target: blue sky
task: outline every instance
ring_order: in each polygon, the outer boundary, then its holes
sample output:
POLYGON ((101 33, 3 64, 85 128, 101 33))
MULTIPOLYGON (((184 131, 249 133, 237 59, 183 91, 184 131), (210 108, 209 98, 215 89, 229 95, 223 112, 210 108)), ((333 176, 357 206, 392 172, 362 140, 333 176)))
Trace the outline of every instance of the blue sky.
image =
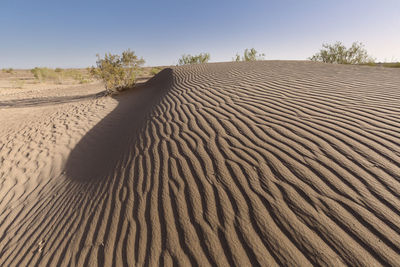
POLYGON ((242 53, 244 49, 253 47, 266 54, 266 59, 288 59, 303 60, 319 50, 322 43, 340 41, 348 45, 355 41, 363 42, 368 52, 380 61, 400 60, 400 0, 315 0, 233 1, 215 0, 211 1, 173 0, 169 1, 83 0, 0 0, 0 67, 31 68, 36 66, 59 67, 86 67, 95 64, 97 53, 103 54, 106 52, 119 53, 129 47, 145 59, 148 66, 176 64, 179 57, 184 53, 210 52, 212 61, 230 61, 237 52, 242 53))

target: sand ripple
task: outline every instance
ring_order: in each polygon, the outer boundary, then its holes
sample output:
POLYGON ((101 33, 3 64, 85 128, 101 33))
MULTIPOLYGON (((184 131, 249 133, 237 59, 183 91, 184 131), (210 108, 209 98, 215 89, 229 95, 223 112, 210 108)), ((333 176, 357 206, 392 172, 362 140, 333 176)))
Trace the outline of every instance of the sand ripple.
MULTIPOLYGON (((355 265, 359 266, 398 265, 400 258, 400 70, 369 67, 331 65, 306 62, 273 62, 219 63, 166 69, 142 88, 118 97, 119 105, 92 128, 80 134, 82 138, 67 149, 56 168, 48 170, 40 164, 49 160, 47 155, 37 155, 29 163, 18 162, 18 155, 31 151, 28 145, 16 150, 15 136, 2 143, 2 163, 8 159, 8 167, 1 166, 0 210, 0 266, 29 266, 37 264, 45 266, 143 266, 171 265, 190 266, 260 266, 355 265), (37 177, 27 186, 31 178, 22 174, 37 169, 37 177)), ((89 103, 84 114, 93 114, 101 100, 89 103)), ((44 127, 32 125, 27 134, 44 127)), ((32 137, 35 143, 43 134, 32 137)), ((63 138, 70 131, 65 131, 58 138, 63 138)))

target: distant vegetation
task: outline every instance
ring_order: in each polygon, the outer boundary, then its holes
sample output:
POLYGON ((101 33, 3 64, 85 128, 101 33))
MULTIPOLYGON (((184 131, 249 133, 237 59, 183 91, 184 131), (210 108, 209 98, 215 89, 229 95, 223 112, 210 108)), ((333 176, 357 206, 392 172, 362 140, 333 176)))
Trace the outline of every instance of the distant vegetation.
POLYGON ((191 54, 185 55, 187 54, 182 55, 178 62, 178 65, 198 64, 202 63, 206 63, 208 62, 210 58, 210 54, 208 53, 201 53, 197 55, 189 55, 191 54))
POLYGON ((73 69, 64 69, 66 70, 59 68, 54 69, 48 68, 41 68, 37 67, 33 69, 31 69, 31 72, 34 76, 39 82, 51 81, 60 84, 66 79, 72 79, 78 81, 80 82, 78 83, 85 83, 89 82, 89 80, 81 71, 73 69))
POLYGON ((400 62, 394 62, 392 63, 381 63, 381 65, 385 67, 396 68, 400 68, 400 62))
POLYGON ((368 53, 364 47, 363 43, 354 42, 350 48, 346 48, 341 42, 337 42, 333 44, 323 44, 322 49, 311 57, 309 59, 313 61, 317 61, 326 63, 349 64, 373 64, 374 60, 368 53))
POLYGON ((151 67, 150 73, 151 75, 155 75, 159 73, 162 69, 161 67, 153 67, 152 69, 151 67))
POLYGON ((238 54, 235 55, 234 61, 238 62, 241 61, 250 61, 263 60, 265 56, 265 54, 263 53, 258 53, 258 51, 256 49, 252 48, 250 49, 245 49, 244 53, 242 57, 238 54))
POLYGON ((13 68, 6 68, 2 69, 2 72, 12 74, 14 72, 13 68))
POLYGON ((120 55, 108 53, 105 54, 104 59, 97 55, 98 59, 96 63, 97 67, 91 67, 90 72, 93 76, 103 81, 106 89, 107 93, 114 93, 122 91, 132 87, 135 85, 136 77, 139 71, 139 67, 145 63, 143 59, 136 56, 134 52, 128 49, 120 55))
POLYGON ((379 66, 391 68, 400 68, 400 62, 386 62, 382 63, 368 63, 364 65, 375 66, 379 66))
POLYGON ((13 88, 22 89, 25 83, 25 81, 23 80, 21 80, 17 78, 13 79, 12 82, 13 88))

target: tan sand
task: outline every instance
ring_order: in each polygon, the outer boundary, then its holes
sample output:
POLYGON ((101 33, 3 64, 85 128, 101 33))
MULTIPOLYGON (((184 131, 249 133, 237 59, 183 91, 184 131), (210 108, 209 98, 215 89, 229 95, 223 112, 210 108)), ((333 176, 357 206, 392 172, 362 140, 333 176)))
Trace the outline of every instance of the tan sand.
POLYGON ((0 266, 143 266, 174 265, 265 266, 356 265, 361 266, 400 265, 400 70, 375 67, 348 66, 289 61, 264 61, 248 63, 219 63, 166 69, 143 86, 114 98, 96 96, 102 89, 97 85, 85 85, 69 94, 37 97, 0 95, 0 266))

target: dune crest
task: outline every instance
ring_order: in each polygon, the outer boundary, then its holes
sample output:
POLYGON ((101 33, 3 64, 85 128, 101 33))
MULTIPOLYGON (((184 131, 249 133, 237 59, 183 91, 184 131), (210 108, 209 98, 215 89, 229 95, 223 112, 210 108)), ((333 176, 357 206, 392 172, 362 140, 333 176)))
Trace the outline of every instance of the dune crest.
MULTIPOLYGON (((23 146, 18 150, 12 144, 13 140, 28 140, 12 134, 12 130, 0 132, 0 147, 3 151, 0 175, 0 266, 97 266, 156 266, 161 265, 242 266, 355 265, 359 266, 396 265, 400 262, 400 70, 294 61, 261 61, 256 62, 203 64, 166 69, 139 89, 113 99, 84 99, 79 102, 52 107, 51 112, 45 107, 24 107, 50 117, 56 130, 63 122, 67 129, 59 132, 47 129, 42 116, 25 121, 18 116, 21 126, 5 119, 10 129, 23 129, 37 147, 23 146), (46 155, 34 157, 28 162, 19 162, 30 150, 50 146, 52 138, 55 148, 46 155), (85 119, 91 122, 78 127, 85 119)), ((0 119, 12 113, 12 108, 0 110, 0 119)))

